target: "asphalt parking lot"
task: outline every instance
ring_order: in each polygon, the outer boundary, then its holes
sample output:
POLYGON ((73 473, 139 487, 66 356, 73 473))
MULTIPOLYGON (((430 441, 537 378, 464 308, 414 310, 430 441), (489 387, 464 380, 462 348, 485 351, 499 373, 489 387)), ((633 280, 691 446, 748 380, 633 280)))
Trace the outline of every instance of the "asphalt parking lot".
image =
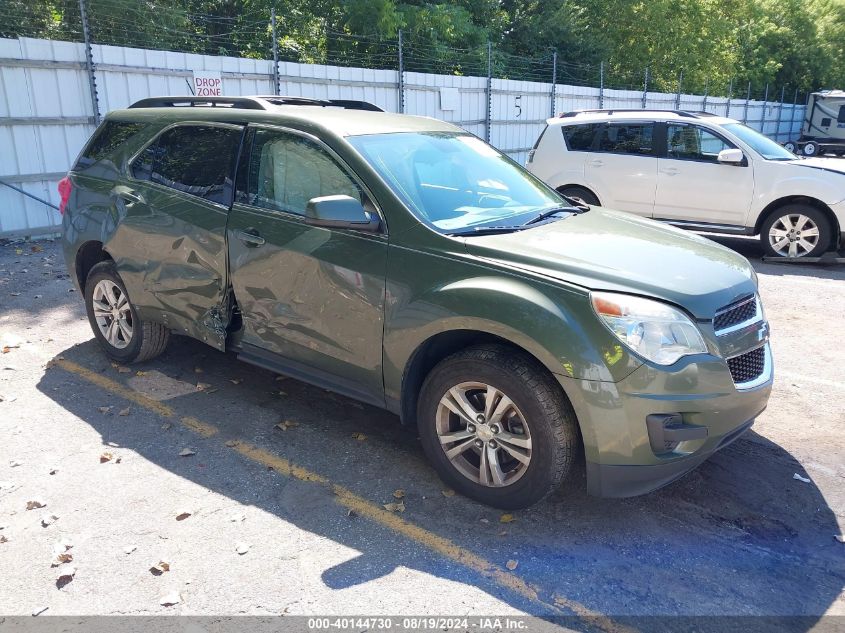
POLYGON ((582 463, 573 480, 544 503, 509 516, 446 491, 425 460, 413 429, 402 429, 393 415, 253 367, 187 338, 174 337, 164 355, 143 365, 117 367, 98 349, 56 243, 48 241, 0 245, 0 562, 3 570, 0 615, 181 614, 538 615, 550 621, 565 615, 570 628, 610 631, 644 628, 633 615, 746 615, 807 616, 792 625, 808 631, 823 614, 845 616, 845 545, 834 538, 845 531, 845 354, 842 340, 845 309, 845 268, 761 264, 756 241, 719 238, 753 260, 771 327, 777 377, 770 403, 752 431, 675 484, 640 498, 607 501, 586 496, 582 463), (58 562, 57 555, 70 553, 73 561, 58 562))

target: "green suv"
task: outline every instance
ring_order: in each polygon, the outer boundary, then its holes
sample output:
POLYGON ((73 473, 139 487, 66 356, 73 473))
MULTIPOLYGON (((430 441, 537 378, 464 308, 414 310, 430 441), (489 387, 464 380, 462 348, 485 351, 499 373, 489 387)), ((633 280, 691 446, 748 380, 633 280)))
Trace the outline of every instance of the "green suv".
POLYGON ((384 113, 368 103, 279 97, 197 98, 149 98, 107 116, 61 185, 65 258, 84 297, 93 333, 108 355, 123 363, 147 360, 163 352, 171 332, 191 336, 254 364, 395 412, 405 424, 416 424, 425 452, 444 482, 466 496, 506 509, 534 503, 559 486, 583 453, 590 493, 620 497, 645 493, 676 479, 746 431, 766 405, 774 376, 768 334, 753 270, 742 256, 698 236, 631 215, 594 207, 561 196, 488 144, 450 124, 432 119, 384 113))

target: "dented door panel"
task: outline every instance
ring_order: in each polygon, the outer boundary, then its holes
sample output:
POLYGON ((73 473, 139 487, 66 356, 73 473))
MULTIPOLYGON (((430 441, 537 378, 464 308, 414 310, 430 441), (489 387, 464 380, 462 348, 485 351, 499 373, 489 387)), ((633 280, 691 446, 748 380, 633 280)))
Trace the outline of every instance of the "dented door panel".
POLYGON ((385 236, 308 226, 300 217, 235 203, 231 213, 228 226, 232 288, 243 316, 244 326, 242 342, 276 353, 288 360, 334 376, 343 383, 352 385, 369 401, 383 402, 382 355, 383 316, 387 243, 385 236), (243 234, 259 235, 265 243, 257 245, 243 234))

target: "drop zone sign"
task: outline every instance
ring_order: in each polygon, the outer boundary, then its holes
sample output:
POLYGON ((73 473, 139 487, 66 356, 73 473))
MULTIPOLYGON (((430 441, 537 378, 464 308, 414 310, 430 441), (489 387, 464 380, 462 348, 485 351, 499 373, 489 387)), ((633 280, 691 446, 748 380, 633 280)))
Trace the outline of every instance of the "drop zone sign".
POLYGON ((221 73, 216 71, 193 71, 193 88, 195 96, 223 96, 221 73))

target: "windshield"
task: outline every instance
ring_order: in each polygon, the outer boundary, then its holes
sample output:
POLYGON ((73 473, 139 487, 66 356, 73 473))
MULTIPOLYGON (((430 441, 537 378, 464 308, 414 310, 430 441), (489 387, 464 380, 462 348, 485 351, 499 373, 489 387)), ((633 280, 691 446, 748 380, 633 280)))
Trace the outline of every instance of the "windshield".
POLYGON ((542 212, 570 205, 560 195, 505 156, 481 140, 469 134, 433 132, 429 133, 395 133, 355 136, 347 138, 419 219, 441 232, 454 233, 469 229, 512 226, 523 223, 542 212))
POLYGON ((743 124, 738 123, 724 124, 723 127, 749 146, 767 160, 775 160, 779 161, 788 160, 797 160, 796 156, 775 142, 758 132, 743 124))

